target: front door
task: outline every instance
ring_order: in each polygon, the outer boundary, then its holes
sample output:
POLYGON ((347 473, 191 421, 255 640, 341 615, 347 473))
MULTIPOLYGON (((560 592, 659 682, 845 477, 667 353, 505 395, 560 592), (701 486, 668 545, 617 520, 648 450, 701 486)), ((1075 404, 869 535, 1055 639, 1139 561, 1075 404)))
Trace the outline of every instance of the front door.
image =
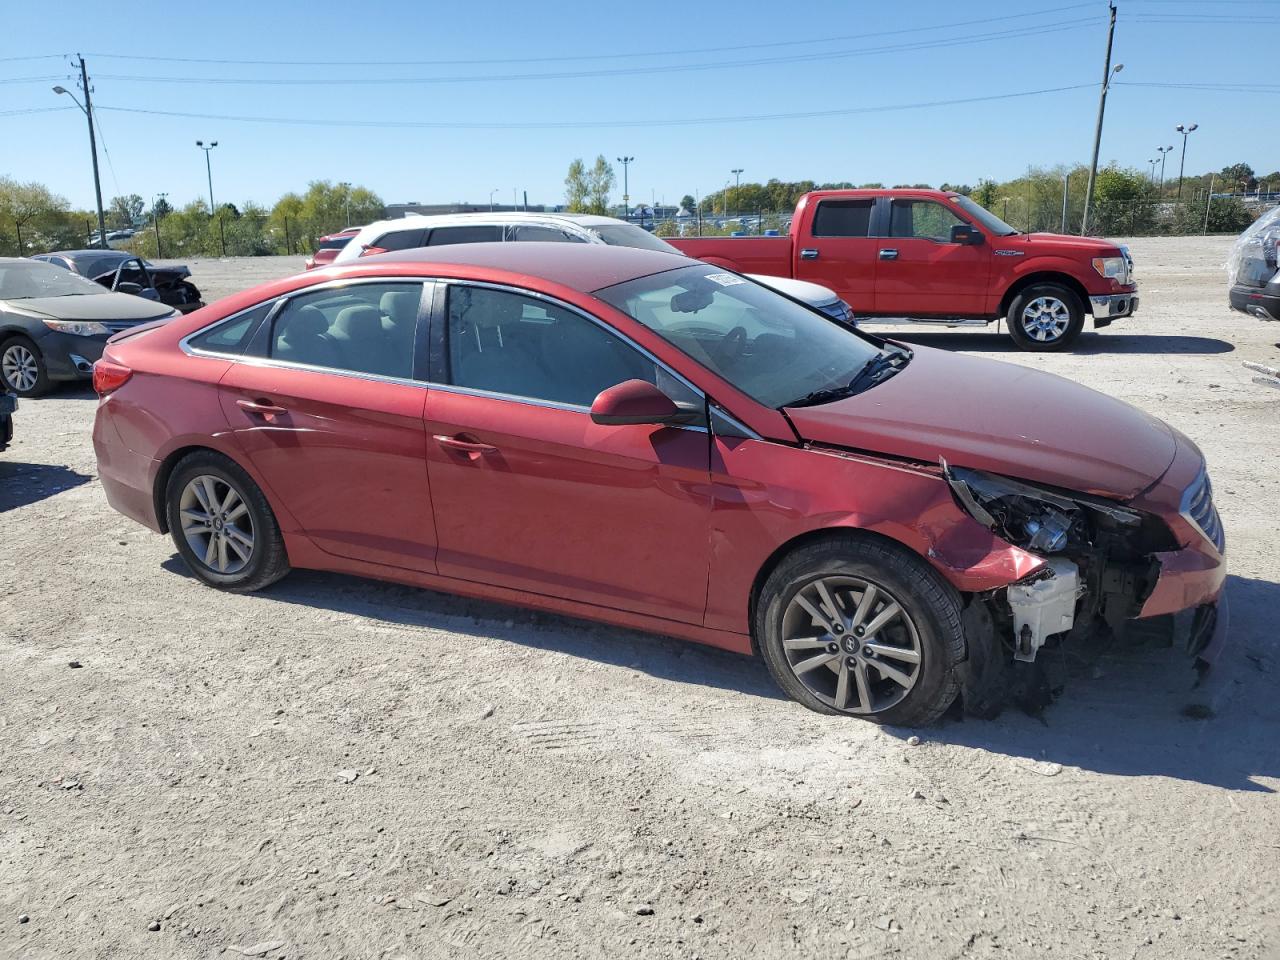
POLYGON ((426 465, 423 415, 427 393, 424 383, 415 383, 415 347, 424 284, 417 282, 382 281, 333 285, 289 298, 260 330, 245 359, 232 365, 220 383, 220 401, 235 438, 269 487, 318 547, 335 555, 422 571, 434 571, 435 544, 426 465))
POLYGON ((706 602, 710 498, 708 433, 704 427, 604 426, 593 423, 588 410, 599 391, 633 378, 655 383, 677 401, 702 403, 694 390, 615 333, 575 310, 513 290, 451 283, 446 306, 435 312, 432 382, 426 409, 427 456, 439 549, 437 570, 443 575, 700 625, 706 602))
POLYGON ((855 199, 833 199, 820 201, 814 214, 809 237, 798 236, 796 242, 799 248, 793 251, 796 278, 824 285, 836 291, 852 308, 855 314, 866 314, 878 311, 875 299, 878 241, 870 236, 875 200, 871 198, 855 199))
POLYGON ((875 284, 875 313, 887 316, 978 316, 987 309, 989 275, 992 257, 990 244, 968 245, 951 242, 951 227, 967 223, 942 204, 929 199, 893 198, 889 205, 888 229, 880 231, 888 235, 876 240, 878 265, 875 284))

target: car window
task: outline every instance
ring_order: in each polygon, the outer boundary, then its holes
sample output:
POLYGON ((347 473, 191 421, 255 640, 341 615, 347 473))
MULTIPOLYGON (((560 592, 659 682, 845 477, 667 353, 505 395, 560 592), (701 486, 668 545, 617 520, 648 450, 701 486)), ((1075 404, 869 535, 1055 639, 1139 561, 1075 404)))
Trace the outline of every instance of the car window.
POLYGON ((819 202, 812 231, 814 236, 825 237, 857 237, 864 238, 869 235, 871 215, 874 203, 873 199, 861 199, 857 200, 828 200, 819 202))
POLYGON ((452 285, 448 297, 446 332, 449 362, 449 381, 452 385, 528 399, 589 407, 600 392, 627 380, 640 379, 656 385, 676 402, 702 404, 698 394, 660 365, 615 334, 579 314, 537 298, 489 288, 452 285))
POLYGON ((527 225, 518 225, 512 228, 510 239, 519 242, 586 242, 584 238, 569 233, 561 228, 543 225, 527 225))
POLYGON ((430 235, 427 245, 433 246, 465 243, 496 242, 503 241, 502 228, 497 225, 462 225, 456 226, 439 227, 430 231, 430 235))
POLYGON ((244 353, 258 326, 270 312, 276 301, 269 301, 190 337, 187 343, 194 349, 215 353, 239 355, 244 353))
POLYGON ((391 231, 383 234, 368 245, 386 252, 418 248, 423 245, 423 228, 391 231))
POLYGON ((91 281, 46 262, 31 260, 0 260, 0 300, 102 294, 102 288, 91 281))
POLYGON ((267 354, 274 359, 345 371, 406 379, 413 376, 413 358, 421 284, 409 282, 384 282, 328 288, 291 297, 273 319, 267 354))
POLYGON ((949 243, 952 226, 966 222, 941 204, 930 200, 918 200, 894 199, 891 205, 890 236, 902 238, 920 238, 949 243))

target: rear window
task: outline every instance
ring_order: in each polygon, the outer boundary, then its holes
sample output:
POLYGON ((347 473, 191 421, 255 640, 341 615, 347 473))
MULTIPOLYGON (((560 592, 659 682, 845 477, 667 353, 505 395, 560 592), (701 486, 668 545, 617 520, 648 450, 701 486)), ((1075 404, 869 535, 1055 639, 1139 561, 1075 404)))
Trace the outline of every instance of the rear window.
POLYGON ((317 249, 342 249, 349 243, 352 238, 351 236, 345 236, 343 237, 333 237, 322 239, 318 244, 317 249))
POLYGON ((431 230, 429 240, 427 245, 431 246, 470 243, 499 242, 503 239, 501 226, 495 225, 464 225, 440 227, 431 230))
POLYGON ((874 201, 870 199, 861 200, 820 201, 814 220, 813 235, 824 237, 868 237, 870 232, 870 220, 874 201))
POLYGON ((394 251, 414 249, 423 245, 423 235, 425 231, 422 228, 392 231, 384 234, 369 245, 385 251, 394 251))
POLYGON ((260 323, 269 313, 276 301, 269 301, 190 337, 188 343, 192 348, 214 353, 240 355, 244 353, 260 323))

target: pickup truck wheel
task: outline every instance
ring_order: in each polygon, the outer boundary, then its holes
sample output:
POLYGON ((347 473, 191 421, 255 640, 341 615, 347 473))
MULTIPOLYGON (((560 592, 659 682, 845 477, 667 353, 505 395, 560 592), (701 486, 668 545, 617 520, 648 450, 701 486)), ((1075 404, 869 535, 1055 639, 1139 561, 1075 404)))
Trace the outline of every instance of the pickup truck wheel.
POLYGON ((1035 351, 1060 351, 1070 346, 1082 332, 1084 324, 1084 308, 1076 294, 1066 287, 1051 283, 1032 285, 1021 291, 1012 301, 1007 319, 1008 330, 1019 349, 1035 351))
POLYGON ((958 696, 957 664, 963 660, 965 650, 958 595, 932 568, 910 552, 880 541, 851 534, 798 548, 777 566, 762 588, 753 629, 760 652, 777 684, 794 700, 816 712, 854 716, 880 723, 914 726, 935 722, 958 696))

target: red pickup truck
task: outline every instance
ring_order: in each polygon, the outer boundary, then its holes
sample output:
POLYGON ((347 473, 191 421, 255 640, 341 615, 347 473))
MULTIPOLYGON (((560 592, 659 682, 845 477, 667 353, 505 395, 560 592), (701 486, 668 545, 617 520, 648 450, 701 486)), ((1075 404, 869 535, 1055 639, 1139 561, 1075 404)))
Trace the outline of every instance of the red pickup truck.
POLYGON ((1098 329, 1135 312, 1139 304, 1128 251, 1121 245, 1093 238, 1017 231, 966 196, 952 192, 906 189, 900 190, 841 190, 810 192, 800 199, 786 237, 676 238, 669 241, 687 255, 741 272, 789 277, 819 283, 834 289, 852 308, 857 317, 876 323, 943 323, 951 326, 988 324, 1004 317, 1016 345, 1027 350, 1062 350, 1081 333, 1088 313, 1098 329))

